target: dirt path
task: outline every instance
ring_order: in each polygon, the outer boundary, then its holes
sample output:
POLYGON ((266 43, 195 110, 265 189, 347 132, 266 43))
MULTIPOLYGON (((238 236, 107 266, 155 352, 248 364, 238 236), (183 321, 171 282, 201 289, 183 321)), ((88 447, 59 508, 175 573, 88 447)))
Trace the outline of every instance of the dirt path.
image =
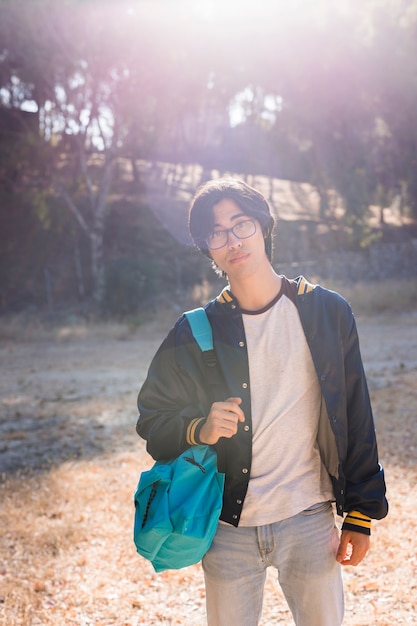
MULTIPOLYGON (((64 329, 54 338, 32 338, 28 341, 3 341, 0 347, 2 374, 0 381, 0 527, 0 623, 9 626, 16 624, 95 625, 180 624, 184 626, 204 625, 204 588, 200 566, 158 575, 134 553, 131 540, 132 494, 139 472, 151 462, 134 431, 136 394, 162 333, 154 322, 131 334, 122 328, 64 329)), ((417 315, 358 320, 362 350, 373 402, 381 457, 386 470, 391 512, 385 521, 374 524, 373 548, 362 568, 346 568, 346 626, 417 624, 417 552, 415 512, 417 468, 417 315)), ((292 623, 272 572, 268 576, 263 625, 292 623)))

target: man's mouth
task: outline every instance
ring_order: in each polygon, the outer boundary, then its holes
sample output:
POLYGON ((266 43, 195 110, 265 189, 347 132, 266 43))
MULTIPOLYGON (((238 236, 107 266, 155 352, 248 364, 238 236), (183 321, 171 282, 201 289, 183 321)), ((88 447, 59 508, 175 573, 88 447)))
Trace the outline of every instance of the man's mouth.
POLYGON ((229 258, 229 262, 232 263, 236 263, 247 258, 249 255, 250 254, 246 253, 241 252, 241 253, 235 255, 229 258))

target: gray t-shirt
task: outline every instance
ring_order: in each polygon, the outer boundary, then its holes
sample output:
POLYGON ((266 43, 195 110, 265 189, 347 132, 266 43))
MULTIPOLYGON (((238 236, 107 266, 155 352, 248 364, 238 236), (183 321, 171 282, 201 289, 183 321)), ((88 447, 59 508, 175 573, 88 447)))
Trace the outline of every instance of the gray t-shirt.
POLYGON ((263 310, 255 312, 242 312, 248 350, 252 409, 253 435, 253 453, 250 480, 239 526, 257 526, 273 523, 290 517, 319 502, 334 499, 330 478, 322 462, 316 441, 322 396, 314 366, 294 301, 294 284, 283 276, 281 291, 272 303, 263 310))

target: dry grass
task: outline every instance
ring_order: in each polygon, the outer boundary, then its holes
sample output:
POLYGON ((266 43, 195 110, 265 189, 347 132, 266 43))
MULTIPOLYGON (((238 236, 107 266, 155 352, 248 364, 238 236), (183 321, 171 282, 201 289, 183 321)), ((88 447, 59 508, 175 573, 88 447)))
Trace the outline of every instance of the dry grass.
POLYGON ((417 278, 405 280, 389 279, 382 282, 363 282, 350 285, 340 284, 336 282, 326 281, 325 286, 342 294, 351 304, 355 314, 366 315, 392 314, 396 315, 403 312, 409 312, 417 309, 417 278))
MULTIPOLYGON (((92 322, 74 315, 63 317, 23 313, 15 315, 0 317, 0 342, 13 341, 23 342, 38 341, 55 341, 66 342, 78 339, 83 340, 104 338, 125 339, 133 335, 142 325, 146 325, 148 332, 154 333, 163 328, 168 328, 180 313, 179 309, 168 310, 159 308, 156 312, 148 313, 119 322, 113 321, 106 322, 98 320, 92 322)), ((323 282, 318 277, 306 277, 314 283, 320 283, 330 289, 340 292, 351 304, 356 314, 369 316, 384 313, 391 313, 395 314, 417 310, 417 278, 388 280, 381 282, 364 282, 348 285, 330 281, 323 282)), ((187 308, 191 308, 216 296, 220 289, 219 284, 206 282, 194 288, 188 295, 188 302, 181 305, 187 308)))
MULTIPOLYGON (((50 336, 27 342, 3 342, 0 346, 0 359, 8 365, 0 382, 2 415, 0 422, 6 436, 0 448, 0 464, 16 447, 20 451, 21 467, 3 473, 0 488, 0 624, 7 626, 136 626, 142 624, 197 626, 204 625, 204 585, 200 564, 177 572, 154 573, 151 566, 136 554, 132 539, 133 493, 140 471, 152 463, 134 432, 136 392, 161 335, 151 323, 130 336, 111 332, 67 337, 65 341, 50 336), (39 430, 44 422, 64 447, 65 440, 85 440, 77 458, 64 461, 55 455, 47 470, 26 473, 23 469, 40 440, 39 430), (91 446, 100 439, 100 447, 85 447, 89 434, 86 421, 96 420, 91 446), (30 421, 12 431, 17 418, 30 421)), ((417 526, 414 509, 417 496, 417 427, 416 423, 417 397, 417 337, 416 316, 410 315, 397 319, 390 317, 358 320, 376 419, 381 458, 386 468, 390 513, 387 519, 373 524, 373 548, 362 566, 344 570, 347 606, 345 626, 391 626, 417 623, 417 526)), ((272 572, 268 576, 262 626, 293 623, 272 572)), ((51 454, 50 440, 45 439, 44 457, 51 454)))
MULTIPOLYGON (((106 321, 99 318, 86 318, 78 315, 45 313, 41 314, 26 312, 0 317, 0 345, 9 342, 37 342, 48 341, 64 343, 79 340, 86 340, 109 339, 120 340, 129 339, 141 326, 145 325, 149 333, 161 332, 161 328, 168 328, 179 314, 179 310, 160 308, 156 311, 148 312, 119 321, 112 320, 106 321)), ((207 287, 201 287, 196 289, 189 295, 189 307, 196 306, 195 302, 200 298, 204 298, 209 291, 207 287)))
MULTIPOLYGON (((133 504, 132 493, 139 471, 141 452, 121 454, 93 461, 66 463, 47 474, 23 480, 10 479, 2 487, 3 504, 0 520, 2 531, 2 584, 0 614, 5 626, 43 624, 47 625, 116 624, 182 624, 185 612, 191 614, 189 623, 194 623, 193 612, 203 613, 203 585, 199 566, 176 573, 172 576, 168 573, 156 576, 149 564, 141 560, 135 552, 132 537, 133 504), (197 593, 197 597, 189 602, 188 591, 190 585, 197 593), (188 607, 181 607, 181 595, 188 607)), ((143 467, 150 462, 143 458, 143 467)))

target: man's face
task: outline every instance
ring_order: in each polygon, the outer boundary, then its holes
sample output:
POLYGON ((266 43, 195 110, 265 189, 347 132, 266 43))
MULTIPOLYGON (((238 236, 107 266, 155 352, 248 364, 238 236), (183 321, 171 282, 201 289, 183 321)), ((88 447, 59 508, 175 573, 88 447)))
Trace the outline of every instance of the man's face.
MULTIPOLYGON (((218 249, 209 249, 211 256, 216 265, 228 275, 230 281, 255 273, 261 264, 269 263, 265 251, 265 245, 261 226, 257 220, 253 220, 256 226, 254 234, 246 238, 241 239, 229 230, 226 245, 218 249)), ((239 232, 239 227, 243 222, 253 219, 244 213, 240 207, 231 199, 225 198, 213 207, 213 233, 237 227, 235 232, 239 232)))

